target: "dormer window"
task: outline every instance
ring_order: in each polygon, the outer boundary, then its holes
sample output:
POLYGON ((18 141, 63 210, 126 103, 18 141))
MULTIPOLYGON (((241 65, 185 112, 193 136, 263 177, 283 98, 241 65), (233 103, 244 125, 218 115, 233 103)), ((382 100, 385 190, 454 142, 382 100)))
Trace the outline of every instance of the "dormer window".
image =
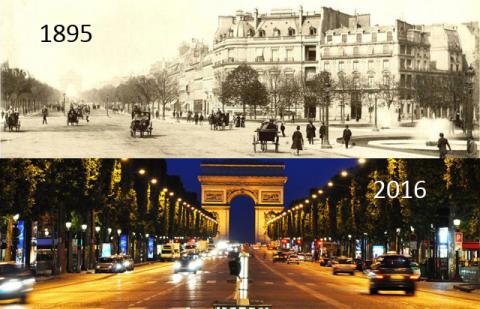
POLYGON ((291 28, 289 28, 288 31, 288 36, 295 36, 295 29, 291 28))
POLYGON ((258 36, 261 37, 265 37, 265 30, 261 29, 260 31, 259 29, 258 36))
POLYGON ((317 35, 317 29, 314 27, 310 27, 309 32, 310 30, 310 35, 312 36, 317 35))
POLYGON ((233 29, 230 29, 228 33, 228 37, 233 37, 234 32, 233 29))
POLYGON ((253 37, 255 35, 255 31, 252 29, 248 30, 248 34, 247 32, 248 37, 253 37))
POLYGON ((276 37, 280 37, 281 35, 281 33, 279 29, 275 28, 273 30, 273 36, 276 37))

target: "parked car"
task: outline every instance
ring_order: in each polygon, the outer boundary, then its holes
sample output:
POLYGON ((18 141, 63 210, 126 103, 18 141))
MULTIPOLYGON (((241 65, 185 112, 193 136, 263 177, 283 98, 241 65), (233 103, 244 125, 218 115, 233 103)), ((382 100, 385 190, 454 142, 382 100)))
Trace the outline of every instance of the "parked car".
POLYGON ((356 270, 361 271, 363 271, 363 264, 364 266, 363 260, 359 258, 355 258, 354 261, 354 262, 356 266, 356 270))
POLYGON ((102 257, 98 260, 95 271, 97 273, 105 272, 110 273, 122 273, 126 271, 126 267, 124 266, 122 258, 121 258, 114 256, 110 256, 112 257, 102 257))
POLYGON ((197 271, 201 270, 203 266, 202 260, 197 255, 189 254, 191 255, 186 255, 182 256, 177 262, 176 261, 173 267, 174 271, 174 273, 183 272, 187 272, 195 274, 197 273, 197 271))
POLYGON ((35 283, 35 280, 31 271, 27 269, 20 265, 9 263, 0 263, 0 300, 15 299, 19 299, 22 304, 28 303, 27 302, 28 293, 33 290, 33 287, 35 283))
POLYGON ((298 256, 299 255, 293 254, 292 254, 288 256, 287 260, 287 264, 300 264, 300 260, 298 256))
POLYGON ((331 261, 333 275, 337 275, 339 273, 347 273, 353 276, 356 268, 356 266, 354 262, 353 259, 346 257, 342 256, 335 259, 331 261))
POLYGON ((415 274, 411 267, 411 262, 407 257, 399 254, 387 254, 378 257, 375 263, 371 265, 371 270, 368 274, 369 282, 369 288, 370 294, 377 294, 379 290, 404 290, 407 295, 414 295, 417 281, 420 275, 415 274))

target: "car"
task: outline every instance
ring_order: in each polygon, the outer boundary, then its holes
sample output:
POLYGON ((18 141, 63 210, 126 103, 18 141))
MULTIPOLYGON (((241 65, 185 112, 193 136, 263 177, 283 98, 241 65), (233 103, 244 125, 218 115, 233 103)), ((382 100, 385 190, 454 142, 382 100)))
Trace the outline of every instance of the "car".
POLYGON ((421 271, 419 266, 418 263, 414 262, 411 262, 410 265, 411 269, 412 268, 414 275, 418 275, 418 279, 416 280, 419 280, 421 276, 421 271))
POLYGON ((356 266, 353 260, 353 259, 343 256, 339 257, 338 257, 331 262, 333 275, 337 275, 339 273, 347 273, 353 276, 355 272, 356 266))
POLYGON ((312 254, 310 253, 305 253, 304 258, 305 261, 313 262, 314 260, 314 258, 312 254))
POLYGON ((276 253, 278 254, 273 255, 273 260, 272 258, 273 263, 282 262, 287 262, 287 257, 289 257, 285 254, 281 252, 276 253))
POLYGON ((104 272, 109 273, 122 273, 126 271, 126 268, 123 262, 124 262, 122 258, 115 256, 111 256, 109 257, 101 257, 98 261, 95 270, 96 273, 100 273, 104 272))
POLYGON ((376 262, 371 265, 371 270, 368 274, 369 284, 369 291, 371 295, 377 294, 381 290, 401 290, 405 291, 407 295, 414 295, 416 286, 416 282, 419 278, 419 275, 415 274, 411 267, 411 263, 408 257, 400 254, 386 254, 377 258, 376 262))
POLYGON ((26 304, 27 302, 28 293, 33 290, 35 282, 32 272, 21 265, 17 264, 9 263, 0 263, 0 300, 19 299, 21 304, 26 304))
POLYGON ((320 266, 330 266, 330 258, 329 258, 325 256, 321 256, 319 259, 319 262, 320 266))
POLYGON ((174 273, 185 272, 196 274, 197 272, 198 271, 202 269, 203 265, 203 263, 201 259, 196 255, 184 255, 177 261, 173 264, 174 273))
POLYGON ((292 263, 300 264, 300 260, 298 256, 299 255, 294 254, 290 254, 287 259, 287 264, 294 264, 292 263))
POLYGON ((128 255, 119 255, 118 258, 119 258, 123 261, 122 262, 123 265, 127 271, 133 271, 134 269, 134 262, 132 258, 128 255))
POLYGON ((297 255, 300 261, 305 261, 305 253, 299 252, 297 255))
POLYGON ((358 258, 356 258, 355 257, 354 262, 356 266, 356 270, 361 271, 363 271, 363 264, 364 264, 362 259, 358 258))

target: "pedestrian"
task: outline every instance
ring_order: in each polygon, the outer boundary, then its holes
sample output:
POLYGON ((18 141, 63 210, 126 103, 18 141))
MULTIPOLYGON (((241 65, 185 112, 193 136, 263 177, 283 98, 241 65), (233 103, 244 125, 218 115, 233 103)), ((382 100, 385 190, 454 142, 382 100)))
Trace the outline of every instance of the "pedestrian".
POLYGON ((309 142, 309 144, 313 145, 314 143, 314 139, 316 135, 316 127, 314 126, 312 121, 310 120, 306 127, 306 135, 309 142))
POLYGON ((199 118, 198 113, 195 113, 194 118, 195 125, 198 125, 199 118))
POLYGON ((343 139, 346 147, 348 150, 350 140, 352 135, 351 129, 350 131, 348 124, 346 127, 343 132, 343 139))
POLYGON ((448 152, 447 149, 448 146, 449 151, 451 151, 451 147, 448 141, 449 140, 444 137, 444 133, 440 133, 439 135, 440 137, 437 143, 437 147, 439 148, 440 159, 445 159, 448 152))
POLYGON ((327 132, 327 128, 324 122, 323 121, 320 127, 319 132, 322 146, 324 144, 327 132))
POLYGON ((475 140, 471 137, 469 137, 467 141, 467 157, 470 158, 477 158, 478 156, 477 144, 476 144, 475 140))
POLYGON ((299 151, 302 150, 303 150, 303 145, 304 143, 303 136, 300 130, 300 126, 297 126, 297 128, 295 132, 293 133, 292 138, 292 144, 291 149, 292 149, 296 150, 296 154, 299 155, 299 151))
POLYGON ((199 119, 200 125, 203 125, 204 118, 203 114, 200 114, 199 119))
POLYGON ((47 119, 48 114, 48 110, 46 106, 44 105, 42 109, 42 117, 43 115, 42 125, 44 124, 48 124, 47 119))
POLYGON ((281 126, 280 127, 282 134, 283 137, 286 137, 285 132, 286 127, 285 126, 283 122, 281 122, 281 126))

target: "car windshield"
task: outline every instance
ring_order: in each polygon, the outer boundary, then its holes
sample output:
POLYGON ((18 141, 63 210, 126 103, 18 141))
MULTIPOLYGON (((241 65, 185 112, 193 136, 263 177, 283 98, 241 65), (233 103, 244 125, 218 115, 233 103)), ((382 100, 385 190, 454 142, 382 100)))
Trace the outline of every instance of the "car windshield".
POLYGON ((103 257, 99 259, 99 262, 102 263, 109 263, 113 262, 113 258, 112 258, 103 257))
POLYGON ((296 255, 290 255, 290 258, 298 258, 298 256, 296 255))
POLYGON ((403 256, 383 256, 378 259, 381 268, 406 268, 410 267, 410 263, 409 259, 403 256))

